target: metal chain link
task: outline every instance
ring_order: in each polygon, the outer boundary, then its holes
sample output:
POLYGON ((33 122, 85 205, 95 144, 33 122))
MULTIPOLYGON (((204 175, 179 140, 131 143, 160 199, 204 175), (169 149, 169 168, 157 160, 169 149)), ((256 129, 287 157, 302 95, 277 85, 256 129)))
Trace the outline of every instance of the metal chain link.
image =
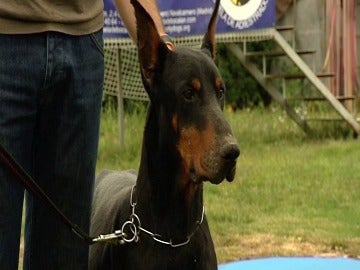
POLYGON ((168 240, 168 241, 161 239, 163 237, 159 234, 155 234, 141 226, 141 222, 139 216, 135 213, 135 209, 136 203, 133 199, 134 189, 135 191, 135 185, 131 188, 130 201, 130 205, 132 208, 132 212, 129 219, 122 225, 121 230, 117 230, 113 233, 101 235, 93 239, 92 238, 93 243, 104 242, 108 242, 114 244, 122 244, 134 242, 138 242, 139 238, 140 231, 148 235, 155 241, 162 244, 170 246, 175 248, 187 245, 191 240, 192 237, 195 233, 204 220, 205 210, 203 206, 200 220, 197 220, 195 224, 195 229, 187 236, 185 241, 178 243, 174 243, 172 239, 168 240), (126 230, 128 233, 125 233, 126 230))

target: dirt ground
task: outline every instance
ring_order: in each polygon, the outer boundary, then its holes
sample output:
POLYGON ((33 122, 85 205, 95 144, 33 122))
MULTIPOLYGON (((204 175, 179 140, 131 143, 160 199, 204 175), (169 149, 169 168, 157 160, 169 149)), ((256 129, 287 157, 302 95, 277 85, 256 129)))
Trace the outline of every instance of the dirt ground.
POLYGON ((331 257, 348 257, 348 256, 341 247, 309 242, 300 238, 288 237, 284 238, 276 237, 271 235, 261 234, 262 235, 251 236, 235 235, 233 240, 228 244, 222 246, 216 245, 217 254, 219 262, 225 262, 243 259, 278 256, 308 256, 331 257))

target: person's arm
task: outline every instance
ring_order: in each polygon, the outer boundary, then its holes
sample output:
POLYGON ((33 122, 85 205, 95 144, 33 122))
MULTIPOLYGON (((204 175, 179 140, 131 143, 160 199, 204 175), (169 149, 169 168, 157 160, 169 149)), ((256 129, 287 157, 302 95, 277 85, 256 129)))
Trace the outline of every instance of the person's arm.
MULTIPOLYGON (((125 25, 132 40, 136 43, 137 38, 136 29, 136 21, 134 13, 134 9, 129 0, 115 0, 116 6, 121 18, 125 25)), ((164 26, 157 5, 156 0, 138 0, 141 5, 145 8, 152 18, 158 31, 160 36, 166 36, 164 26)))

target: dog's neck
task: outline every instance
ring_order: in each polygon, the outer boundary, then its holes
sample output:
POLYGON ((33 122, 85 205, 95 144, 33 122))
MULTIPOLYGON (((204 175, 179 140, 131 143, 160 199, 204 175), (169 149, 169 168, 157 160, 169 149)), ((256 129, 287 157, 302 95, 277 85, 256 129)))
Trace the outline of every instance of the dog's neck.
POLYGON ((174 136, 166 136, 169 140, 163 140, 160 133, 167 132, 168 127, 160 122, 158 113, 150 106, 144 133, 144 137, 141 161, 136 191, 137 209, 139 215, 142 220, 142 225, 150 228, 154 233, 158 233, 165 237, 175 237, 179 239, 183 238, 188 235, 195 229, 196 225, 201 218, 203 209, 203 183, 195 184, 189 178, 186 185, 180 184, 183 183, 181 168, 181 162, 178 154, 176 150, 176 144, 174 136))

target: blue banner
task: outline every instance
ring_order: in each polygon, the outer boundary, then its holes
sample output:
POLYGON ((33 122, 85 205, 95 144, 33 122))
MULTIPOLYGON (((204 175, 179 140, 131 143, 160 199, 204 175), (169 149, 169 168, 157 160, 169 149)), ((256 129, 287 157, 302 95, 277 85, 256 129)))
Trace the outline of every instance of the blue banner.
MULTIPOLYGON (((214 5, 214 0, 157 0, 160 11, 167 33, 171 36, 178 36, 201 35, 205 33, 214 5)), ((217 33, 222 33, 235 32, 244 30, 266 28, 275 26, 275 7, 274 0, 221 0, 221 4, 219 12, 219 18, 217 28, 217 33)), ((104 16, 105 20, 104 25, 104 38, 124 38, 129 36, 116 10, 113 0, 104 0, 104 16)))

